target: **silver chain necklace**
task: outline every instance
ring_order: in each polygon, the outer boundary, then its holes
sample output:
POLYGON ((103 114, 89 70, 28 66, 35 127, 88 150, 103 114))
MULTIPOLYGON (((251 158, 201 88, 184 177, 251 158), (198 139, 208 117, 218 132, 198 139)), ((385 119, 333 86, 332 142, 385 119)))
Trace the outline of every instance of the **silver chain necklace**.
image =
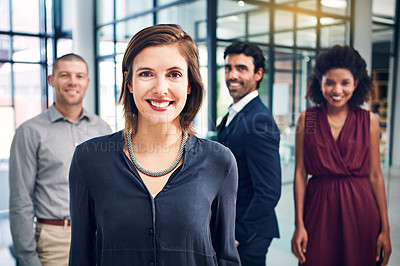
POLYGON ((151 171, 146 169, 142 166, 140 164, 137 160, 135 156, 133 151, 132 144, 131 131, 127 129, 127 143, 129 154, 134 165, 139 171, 149 176, 156 177, 162 176, 174 170, 179 163, 182 157, 184 152, 184 148, 187 142, 188 135, 185 132, 183 135, 181 144, 180 149, 178 155, 176 159, 172 164, 171 166, 166 169, 159 171, 151 171))

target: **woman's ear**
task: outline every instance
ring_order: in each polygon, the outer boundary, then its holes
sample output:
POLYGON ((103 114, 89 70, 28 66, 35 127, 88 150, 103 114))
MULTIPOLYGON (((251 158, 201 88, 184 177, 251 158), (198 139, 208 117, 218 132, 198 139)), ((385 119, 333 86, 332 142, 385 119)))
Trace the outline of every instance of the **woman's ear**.
POLYGON ((187 92, 188 96, 191 92, 191 88, 192 87, 188 86, 187 92))
MULTIPOLYGON (((127 83, 128 88, 131 94, 132 93, 133 95, 133 88, 131 82, 127 83)), ((126 79, 127 73, 127 71, 124 71, 124 79, 126 79)))

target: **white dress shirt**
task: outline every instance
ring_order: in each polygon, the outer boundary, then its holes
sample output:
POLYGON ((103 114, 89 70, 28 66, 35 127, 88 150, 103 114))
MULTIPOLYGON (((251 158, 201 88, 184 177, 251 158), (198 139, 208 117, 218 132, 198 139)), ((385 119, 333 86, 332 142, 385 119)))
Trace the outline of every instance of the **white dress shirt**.
POLYGON ((229 106, 228 111, 229 109, 229 113, 225 126, 228 126, 231 121, 232 121, 236 114, 240 112, 248 103, 259 95, 257 90, 254 90, 241 99, 237 102, 229 106))

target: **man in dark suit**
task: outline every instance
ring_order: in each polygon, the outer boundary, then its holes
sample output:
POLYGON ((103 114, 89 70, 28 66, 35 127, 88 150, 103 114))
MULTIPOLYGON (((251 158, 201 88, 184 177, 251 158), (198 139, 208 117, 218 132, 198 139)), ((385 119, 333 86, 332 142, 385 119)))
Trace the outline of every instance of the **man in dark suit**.
POLYGON ((254 44, 243 42, 236 42, 227 47, 224 53, 225 63, 225 79, 230 94, 233 99, 233 103, 229 108, 229 112, 218 127, 218 141, 230 148, 237 159, 239 175, 239 183, 237 199, 236 228, 236 239, 239 253, 243 266, 266 266, 266 254, 273 237, 279 237, 278 225, 274 209, 280 197, 281 191, 281 172, 279 150, 280 132, 268 108, 262 103, 257 90, 262 79, 265 66, 265 60, 261 49, 254 44))

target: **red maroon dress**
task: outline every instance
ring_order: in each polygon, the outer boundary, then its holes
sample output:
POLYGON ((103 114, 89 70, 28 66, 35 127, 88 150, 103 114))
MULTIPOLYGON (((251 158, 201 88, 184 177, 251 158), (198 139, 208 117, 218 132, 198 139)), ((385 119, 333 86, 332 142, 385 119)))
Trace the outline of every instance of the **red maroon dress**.
POLYGON ((304 220, 308 235, 308 243, 305 266, 371 266, 375 265, 376 247, 377 238, 380 228, 380 218, 376 201, 369 183, 368 176, 370 168, 369 156, 370 111, 359 109, 351 109, 344 125, 336 141, 333 138, 327 118, 326 106, 309 108, 306 112, 304 142, 304 163, 306 172, 312 176, 308 182, 305 201, 304 220))

